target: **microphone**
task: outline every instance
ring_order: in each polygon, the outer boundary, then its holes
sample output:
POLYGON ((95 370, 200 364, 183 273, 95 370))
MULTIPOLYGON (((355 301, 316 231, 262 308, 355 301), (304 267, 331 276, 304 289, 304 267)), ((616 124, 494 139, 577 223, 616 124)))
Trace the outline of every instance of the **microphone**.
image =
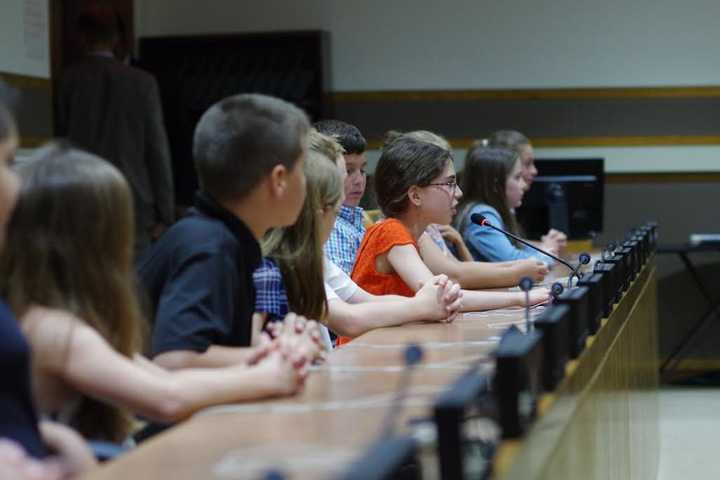
POLYGON ((528 333, 532 330, 533 326, 530 320, 530 313, 529 292, 533 286, 533 282, 531 278, 527 277, 522 277, 519 283, 519 287, 525 294, 525 315, 526 333, 528 333))
POLYGON ((591 259, 590 255, 584 252, 579 255, 579 263, 575 268, 568 262, 548 252, 533 245, 529 242, 513 234, 491 224, 483 214, 475 213, 471 215, 470 220, 474 223, 480 226, 488 227, 500 232, 509 237, 551 258, 567 267, 572 272, 568 280, 568 288, 571 288, 573 276, 579 279, 584 275, 579 270, 581 265, 584 265, 589 263, 591 259))
POLYGON ((415 366, 420 363, 423 357, 423 350, 421 346, 415 343, 411 343, 406 346, 404 353, 404 360, 405 366, 397 388, 395 397, 391 405, 388 409, 381 425, 383 425, 380 439, 389 438, 394 434, 396 419, 402 409, 406 393, 409 386, 411 376, 415 366))
POLYGON ((558 297, 564 292, 564 288, 561 283, 557 282, 554 282, 551 286, 550 290, 550 294, 553 299, 553 303, 556 303, 558 297))
POLYGON ((611 241, 606 245, 606 247, 602 252, 601 256, 602 260, 607 260, 613 258, 617 249, 617 245, 615 242, 611 241))

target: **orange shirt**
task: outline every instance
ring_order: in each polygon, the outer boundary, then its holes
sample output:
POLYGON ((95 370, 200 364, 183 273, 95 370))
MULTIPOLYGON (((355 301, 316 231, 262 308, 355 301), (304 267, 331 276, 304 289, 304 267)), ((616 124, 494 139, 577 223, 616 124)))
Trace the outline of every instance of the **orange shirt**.
MULTIPOLYGON (((377 256, 387 253, 395 246, 412 245, 417 249, 417 243, 409 231, 399 220, 392 218, 387 218, 368 228, 358 250, 354 266, 351 275, 352 280, 369 293, 380 295, 394 294, 409 297, 414 297, 415 293, 402 279, 397 273, 378 273, 375 266, 377 256)), ((342 345, 350 341, 349 337, 340 336, 337 340, 337 345, 342 345)))
POLYGON ((413 245, 417 250, 417 244, 410 232, 398 219, 388 218, 374 225, 367 230, 358 250, 355 263, 350 277, 362 288, 370 293, 377 295, 393 294, 411 297, 415 296, 415 291, 409 288, 397 273, 379 273, 375 268, 377 256, 388 253, 393 247, 405 245, 413 245))

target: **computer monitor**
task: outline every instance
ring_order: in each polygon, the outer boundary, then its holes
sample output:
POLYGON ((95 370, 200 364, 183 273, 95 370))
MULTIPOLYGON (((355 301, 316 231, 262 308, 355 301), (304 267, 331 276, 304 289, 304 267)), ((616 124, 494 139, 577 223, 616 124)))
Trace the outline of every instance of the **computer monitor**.
POLYGON ((588 239, 603 231, 604 178, 604 158, 577 158, 555 159, 545 158, 534 160, 538 171, 538 175, 523 199, 523 205, 516 210, 518 220, 525 230, 526 235, 530 238, 538 238, 552 228, 565 232, 570 239, 588 239))

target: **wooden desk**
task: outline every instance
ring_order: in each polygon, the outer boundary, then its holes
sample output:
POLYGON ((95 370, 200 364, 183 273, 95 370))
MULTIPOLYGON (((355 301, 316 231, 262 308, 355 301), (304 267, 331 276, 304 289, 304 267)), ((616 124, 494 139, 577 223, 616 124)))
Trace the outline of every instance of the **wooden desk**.
MULTIPOLYGON (((506 310, 466 315, 451 325, 421 324, 371 331, 332 353, 327 364, 314 369, 303 393, 297 397, 209 409, 87 476, 92 479, 157 478, 185 479, 198 478, 258 478, 272 466, 292 474, 291 478, 310 479, 332 478, 358 456, 380 433, 383 416, 392 399, 402 368, 401 354, 408 340, 422 343, 426 355, 414 375, 403 414, 398 423, 401 430, 411 418, 428 417, 435 396, 475 362, 484 360, 480 368, 494 368, 488 358, 500 332, 511 323, 524 323, 522 310, 506 310)), ((542 399, 544 414, 523 441, 505 442, 500 449, 497 466, 501 478, 611 478, 654 479, 657 462, 657 411, 656 296, 654 264, 651 260, 579 359, 568 365, 569 376, 554 393, 542 399)))
POLYGON ((588 338, 588 346, 578 359, 568 363, 569 375, 553 393, 544 397, 542 415, 522 441, 505 442, 497 454, 497 477, 504 479, 648 479, 656 479, 659 450, 658 399, 657 288, 654 257, 652 257, 594 337, 588 338))

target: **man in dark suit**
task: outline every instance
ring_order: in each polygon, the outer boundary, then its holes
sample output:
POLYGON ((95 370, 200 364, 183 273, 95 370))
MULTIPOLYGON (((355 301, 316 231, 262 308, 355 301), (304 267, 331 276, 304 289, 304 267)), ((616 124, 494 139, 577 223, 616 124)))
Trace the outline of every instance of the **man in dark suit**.
POLYGON ((58 93, 57 118, 58 133, 77 145, 110 161, 124 174, 132 190, 136 219, 136 255, 142 251, 174 221, 174 192, 170 156, 167 137, 164 127, 157 83, 150 74, 128 66, 114 58, 113 49, 118 40, 118 16, 111 7, 95 6, 79 15, 78 32, 83 38, 87 54, 83 59, 66 70, 63 76, 58 93))

